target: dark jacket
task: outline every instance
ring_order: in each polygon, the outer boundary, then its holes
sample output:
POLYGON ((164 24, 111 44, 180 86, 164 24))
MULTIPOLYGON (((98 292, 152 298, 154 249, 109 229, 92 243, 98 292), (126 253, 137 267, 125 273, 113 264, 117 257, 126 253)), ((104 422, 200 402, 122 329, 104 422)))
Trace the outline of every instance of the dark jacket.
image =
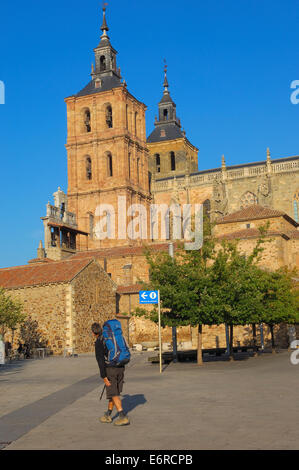
POLYGON ((100 371, 100 374, 103 379, 107 377, 105 361, 108 352, 106 347, 104 344, 101 336, 99 336, 96 341, 95 344, 95 351, 96 359, 98 363, 100 371))

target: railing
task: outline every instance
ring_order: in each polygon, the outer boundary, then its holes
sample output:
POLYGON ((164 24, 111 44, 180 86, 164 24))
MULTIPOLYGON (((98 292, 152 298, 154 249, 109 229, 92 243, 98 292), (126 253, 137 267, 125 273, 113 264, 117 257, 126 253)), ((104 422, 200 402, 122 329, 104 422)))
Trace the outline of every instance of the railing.
MULTIPOLYGON (((214 180, 221 180, 222 171, 207 171, 199 174, 195 174, 188 177, 181 177, 176 180, 172 178, 162 181, 152 182, 152 190, 158 192, 160 191, 171 190, 175 187, 180 188, 186 186, 196 186, 212 184, 214 180)), ((266 174, 268 170, 266 163, 253 166, 244 166, 243 168, 239 168, 235 170, 231 169, 227 169, 226 176, 226 180, 234 180, 266 174)), ((298 170, 299 168, 299 159, 292 161, 278 163, 272 162, 271 167, 272 173, 277 173, 298 170)))
POLYGON ((49 204, 47 206, 47 217, 53 219, 59 223, 64 223, 71 226, 77 227, 76 216, 75 214, 67 211, 62 212, 60 208, 49 204))
POLYGON ((286 171, 290 171, 294 170, 299 169, 299 160, 297 159, 298 160, 287 162, 274 164, 272 165, 273 171, 274 173, 278 173, 286 171))

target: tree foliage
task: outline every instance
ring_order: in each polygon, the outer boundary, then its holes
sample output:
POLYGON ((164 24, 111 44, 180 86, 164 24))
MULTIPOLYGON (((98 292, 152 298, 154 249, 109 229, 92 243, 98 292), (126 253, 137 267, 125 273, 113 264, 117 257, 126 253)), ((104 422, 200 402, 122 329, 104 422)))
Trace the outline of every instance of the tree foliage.
MULTIPOLYGON (((207 325, 215 325, 226 324, 231 325, 231 336, 234 325, 243 325, 261 323, 266 323, 270 325, 286 322, 291 323, 295 322, 298 316, 298 297, 294 292, 292 284, 293 273, 282 270, 271 272, 261 269, 258 264, 263 250, 263 244, 267 242, 265 237, 266 228, 262 227, 260 237, 251 251, 245 255, 241 252, 238 241, 229 241, 225 240, 220 244, 210 237, 205 242, 201 250, 195 251, 184 251, 182 247, 177 248, 173 259, 166 253, 154 253, 147 249, 146 256, 150 269, 150 283, 143 283, 144 289, 160 289, 162 316, 162 326, 207 325)), ((138 308, 134 314, 140 316, 145 316, 153 321, 158 322, 157 308, 150 311, 138 308)))
POLYGON ((30 317, 28 317, 21 326, 20 331, 20 336, 22 340, 26 346, 26 351, 29 357, 31 355, 34 348, 42 348, 47 346, 47 341, 39 330, 38 326, 38 322, 30 317))
POLYGON ((2 334, 3 338, 9 329, 14 329, 24 321, 25 317, 22 311, 22 305, 20 301, 12 299, 3 288, 0 287, 0 333, 2 334))

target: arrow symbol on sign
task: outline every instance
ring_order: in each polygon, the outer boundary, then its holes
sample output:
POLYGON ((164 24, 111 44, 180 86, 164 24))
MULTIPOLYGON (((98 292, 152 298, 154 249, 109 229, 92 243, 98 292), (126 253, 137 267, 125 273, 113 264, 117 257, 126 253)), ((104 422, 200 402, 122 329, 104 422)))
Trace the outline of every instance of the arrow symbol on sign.
POLYGON ((147 293, 145 292, 141 294, 141 297, 145 300, 147 297, 147 293))

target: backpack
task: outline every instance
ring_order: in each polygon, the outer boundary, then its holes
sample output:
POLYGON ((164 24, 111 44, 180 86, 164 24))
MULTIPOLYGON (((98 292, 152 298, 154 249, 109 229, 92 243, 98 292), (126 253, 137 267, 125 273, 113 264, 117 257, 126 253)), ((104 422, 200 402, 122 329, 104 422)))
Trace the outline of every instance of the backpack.
POLYGON ((131 355, 125 339, 122 333, 121 323, 117 320, 110 320, 105 322, 103 326, 103 340, 108 352, 108 356, 106 362, 106 366, 111 367, 121 367, 129 363, 131 355))

